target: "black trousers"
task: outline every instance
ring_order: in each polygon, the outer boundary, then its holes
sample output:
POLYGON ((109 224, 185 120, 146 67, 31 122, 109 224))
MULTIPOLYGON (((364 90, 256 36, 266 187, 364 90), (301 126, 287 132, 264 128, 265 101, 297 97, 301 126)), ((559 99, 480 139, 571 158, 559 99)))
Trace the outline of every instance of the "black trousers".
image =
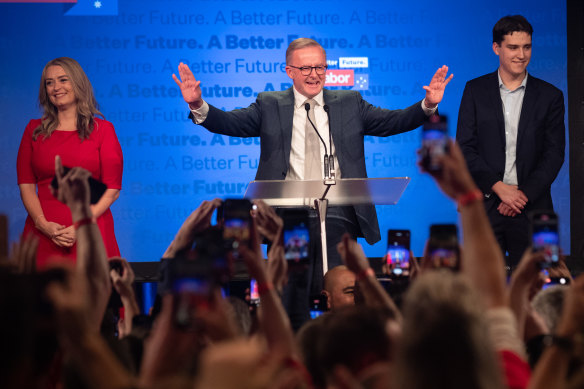
POLYGON ((506 264, 512 268, 516 267, 527 248, 531 243, 529 224, 529 219, 525 210, 520 214, 514 217, 504 216, 500 214, 497 208, 500 203, 499 199, 495 197, 485 200, 485 208, 496 238, 506 259, 506 264))

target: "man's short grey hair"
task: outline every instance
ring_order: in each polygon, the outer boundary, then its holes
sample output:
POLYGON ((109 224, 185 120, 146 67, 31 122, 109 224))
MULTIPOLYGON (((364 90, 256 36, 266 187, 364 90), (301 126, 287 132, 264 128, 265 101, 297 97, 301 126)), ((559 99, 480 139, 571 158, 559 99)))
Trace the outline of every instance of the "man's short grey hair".
POLYGON ((323 47, 316 41, 312 39, 308 38, 298 38, 290 43, 286 51, 286 64, 289 65, 291 60, 292 53, 297 50, 302 49, 308 47, 319 47, 323 52, 326 59, 326 53, 323 47))
POLYGON ((536 294, 532 302, 532 306, 537 313, 541 316, 551 333, 554 333, 562 312, 565 294, 565 292, 568 287, 564 285, 556 285, 543 290, 542 290, 536 294))

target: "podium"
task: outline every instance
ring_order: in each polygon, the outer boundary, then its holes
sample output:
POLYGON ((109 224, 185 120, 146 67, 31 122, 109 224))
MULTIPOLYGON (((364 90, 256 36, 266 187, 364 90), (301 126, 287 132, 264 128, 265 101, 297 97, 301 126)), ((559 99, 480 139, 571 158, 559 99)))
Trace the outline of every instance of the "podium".
POLYGON ((269 205, 276 207, 308 207, 315 208, 318 214, 320 226, 323 269, 323 276, 328 270, 328 259, 326 233, 326 216, 328 206, 336 206, 370 204, 381 205, 393 205, 397 203, 410 181, 410 177, 400 177, 396 178, 356 178, 313 180, 259 180, 250 182, 243 198, 254 199, 261 199, 269 205))

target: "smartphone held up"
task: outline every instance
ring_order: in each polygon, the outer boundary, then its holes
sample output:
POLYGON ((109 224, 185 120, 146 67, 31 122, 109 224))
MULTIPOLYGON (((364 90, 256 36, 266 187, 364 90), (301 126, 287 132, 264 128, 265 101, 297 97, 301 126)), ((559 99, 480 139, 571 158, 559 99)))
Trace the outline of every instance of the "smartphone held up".
POLYGON ((448 132, 448 125, 446 116, 434 114, 428 117, 428 119, 423 123, 421 157, 421 164, 424 170, 431 172, 439 172, 441 169, 441 165, 438 158, 444 155, 448 152, 449 143, 448 132))
POLYGON ((541 266, 543 268, 555 267, 559 264, 560 256, 559 242, 558 219, 557 215, 552 211, 535 211, 530 214, 531 225, 532 245, 534 251, 543 253, 545 259, 541 266))
POLYGON ((458 240, 458 230, 456 224, 435 224, 430 226, 430 236, 428 241, 426 254, 422 264, 422 268, 445 269, 456 271, 460 269, 460 252, 458 240))
POLYGON ((409 277, 410 273, 410 230, 388 230, 388 240, 387 249, 385 257, 385 263, 390 277, 409 277))

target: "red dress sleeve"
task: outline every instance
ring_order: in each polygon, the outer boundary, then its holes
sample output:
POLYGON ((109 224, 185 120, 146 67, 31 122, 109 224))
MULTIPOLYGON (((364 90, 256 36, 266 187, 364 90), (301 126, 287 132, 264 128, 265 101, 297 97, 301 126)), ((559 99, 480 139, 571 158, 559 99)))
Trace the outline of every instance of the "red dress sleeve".
POLYGON ((122 185, 123 161, 123 157, 122 150, 115 132, 113 125, 108 121, 96 119, 96 124, 98 127, 100 143, 99 150, 100 159, 101 181, 107 185, 108 189, 121 189, 122 185))
POLYGON ((40 119, 33 119, 28 124, 25 129, 20 145, 17 157, 17 184, 36 184, 38 180, 33 170, 32 136, 33 132, 40 124, 40 119))

